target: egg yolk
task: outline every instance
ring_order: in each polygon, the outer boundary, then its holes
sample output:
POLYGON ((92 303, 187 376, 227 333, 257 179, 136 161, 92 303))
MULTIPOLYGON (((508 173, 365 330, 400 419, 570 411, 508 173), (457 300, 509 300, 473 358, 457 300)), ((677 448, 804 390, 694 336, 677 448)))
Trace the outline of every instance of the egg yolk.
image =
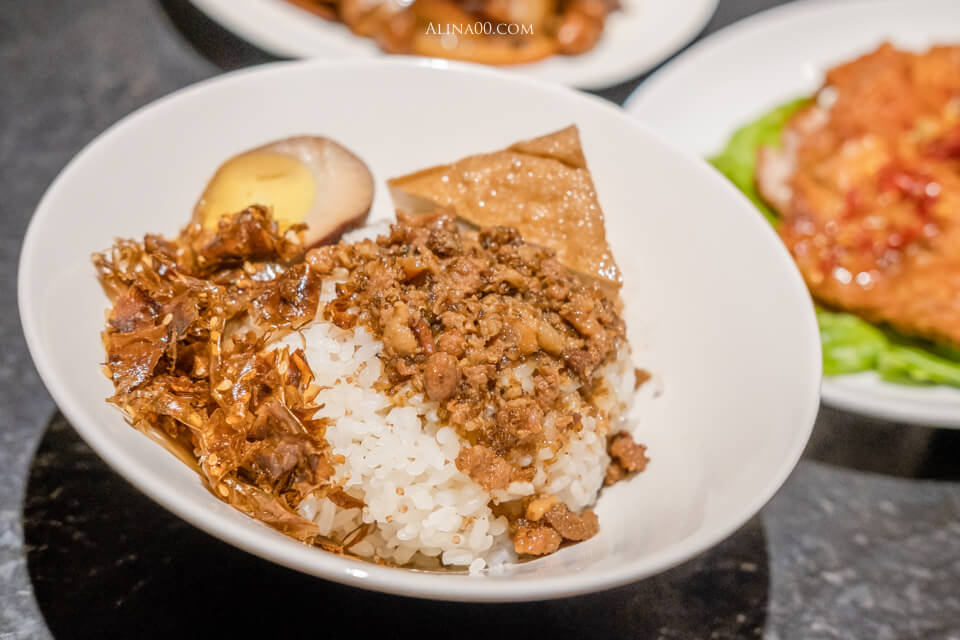
POLYGON ((196 208, 196 218, 205 228, 215 228, 221 217, 238 212, 252 205, 260 205, 270 208, 281 230, 304 220, 316 197, 316 184, 312 174, 306 166, 294 157, 280 153, 265 151, 255 151, 234 157, 221 166, 207 187, 196 208))

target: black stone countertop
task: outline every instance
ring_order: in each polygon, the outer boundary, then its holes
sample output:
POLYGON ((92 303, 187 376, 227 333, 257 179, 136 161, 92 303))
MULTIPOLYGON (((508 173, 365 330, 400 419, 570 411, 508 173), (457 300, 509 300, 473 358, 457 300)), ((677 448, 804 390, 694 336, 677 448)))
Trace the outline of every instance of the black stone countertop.
MULTIPOLYGON (((0 3, 0 335, 0 640, 57 637, 281 637, 282 632, 323 637, 407 636, 613 638, 903 638, 960 639, 960 432, 878 422, 823 408, 805 457, 775 498, 749 523, 720 546, 661 576, 604 593, 553 602, 516 605, 473 605, 427 602, 369 593, 320 581, 269 564, 226 545, 178 520, 130 487, 83 444, 60 415, 36 375, 24 345, 16 309, 16 262, 27 221, 47 185, 76 152, 118 118, 161 95, 226 70, 271 59, 203 18, 184 0, 86 0, 80 3, 5 0, 0 3)), ((759 0, 722 0, 707 33, 778 2, 759 0)), ((598 93, 621 104, 640 79, 598 93)))

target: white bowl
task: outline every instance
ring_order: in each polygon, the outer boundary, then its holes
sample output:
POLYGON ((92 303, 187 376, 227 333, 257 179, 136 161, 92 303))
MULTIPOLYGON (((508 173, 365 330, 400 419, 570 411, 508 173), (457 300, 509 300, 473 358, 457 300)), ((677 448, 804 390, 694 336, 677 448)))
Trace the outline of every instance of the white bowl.
MULTIPOLYGON (((584 54, 573 56, 554 56, 538 62, 503 67, 508 70, 580 88, 598 89, 627 80, 647 71, 685 45, 703 29, 715 11, 719 0, 621 0, 621 9, 610 15, 606 21, 603 36, 595 48, 584 54)), ((232 32, 274 55, 293 58, 322 57, 330 58, 353 57, 369 58, 385 55, 371 39, 356 36, 343 25, 318 17, 283 0, 191 0, 198 8, 232 32)))
MULTIPOLYGON (((705 157, 722 149, 732 132, 783 102, 812 93, 822 84, 825 70, 868 52, 886 40, 904 48, 923 50, 935 44, 960 42, 960 4, 955 0, 874 0, 835 2, 809 0, 793 3, 756 14, 707 37, 678 56, 641 85, 625 105, 625 109, 684 150, 705 157), (711 98, 707 107, 701 100, 706 91, 711 98)), ((960 428, 960 389, 944 386, 923 386, 896 384, 884 381, 874 372, 825 377, 822 392, 825 404, 881 419, 939 427, 960 428)))
POLYGON ((660 572, 718 543, 756 513, 784 481, 803 451, 817 411, 820 368, 818 337, 810 299, 790 258, 775 235, 737 191, 698 160, 674 149, 608 103, 542 82, 479 68, 400 59, 373 61, 284 63, 231 74, 181 91, 130 116, 99 137, 69 164, 43 198, 26 234, 19 274, 19 303, 24 332, 38 370, 56 402, 85 440, 122 475, 166 508, 209 533, 264 558, 301 571, 359 587, 427 598, 484 601, 519 601, 565 596, 611 587, 660 572), (373 219, 392 216, 383 179, 570 125, 578 124, 608 224, 608 234, 626 279, 627 321, 637 363, 654 372, 663 391, 659 398, 645 397, 632 417, 639 439, 649 445, 652 462, 646 473, 604 491, 598 505, 601 534, 546 558, 514 566, 503 575, 475 577, 389 568, 338 556, 298 543, 239 513, 210 495, 193 472, 155 443, 127 425, 118 411, 103 401, 113 389, 99 371, 103 356, 99 335, 108 303, 97 282, 88 256, 120 237, 140 237, 146 232, 174 233, 186 220, 210 173, 228 156, 273 139, 300 133, 328 134, 358 153, 371 166, 378 183, 373 219))

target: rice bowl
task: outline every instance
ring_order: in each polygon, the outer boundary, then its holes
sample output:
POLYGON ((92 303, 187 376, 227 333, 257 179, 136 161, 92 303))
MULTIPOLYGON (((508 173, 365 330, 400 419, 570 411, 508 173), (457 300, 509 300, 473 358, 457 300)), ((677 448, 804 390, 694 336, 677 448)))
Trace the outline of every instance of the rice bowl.
MULTIPOLYGON (((439 70, 424 62, 380 61, 329 64, 318 60, 234 73, 159 102, 110 130, 73 161, 51 188, 34 217, 24 245, 19 276, 21 318, 31 354, 53 398, 87 442, 119 472, 163 506, 211 534, 276 563, 328 579, 370 589, 445 600, 518 601, 571 595, 610 587, 660 572, 717 543, 755 513, 782 483, 802 452, 816 413, 819 370, 816 333, 808 297, 784 250, 733 190, 694 159, 679 153, 605 102, 530 81, 450 64, 439 70), (100 376, 73 375, 102 363, 103 295, 89 273, 89 253, 107 247, 115 235, 136 236, 148 228, 170 234, 178 227, 169 212, 190 210, 212 166, 240 150, 296 132, 316 130, 318 121, 380 172, 379 179, 575 122, 580 124, 608 222, 609 238, 629 284, 623 295, 634 360, 647 363, 663 382, 660 399, 638 398, 631 413, 655 459, 643 478, 612 487, 595 506, 604 526, 595 538, 537 561, 507 565, 502 576, 487 570, 482 577, 395 569, 315 550, 263 526, 215 499, 188 468, 130 427, 102 399, 110 393, 111 382, 100 376), (750 443, 751 464, 742 464, 743 443, 750 443), (755 314, 757 296, 772 303, 755 314), (77 211, 97 212, 97 225, 77 211), (165 175, 165 189, 156 189, 156 175, 165 175), (550 110, 515 107, 550 103, 550 110), (489 118, 490 113, 511 113, 509 118, 489 118), (110 175, 110 190, 98 187, 110 175)), ((384 188, 375 199, 371 222, 389 220, 389 195, 384 188)))

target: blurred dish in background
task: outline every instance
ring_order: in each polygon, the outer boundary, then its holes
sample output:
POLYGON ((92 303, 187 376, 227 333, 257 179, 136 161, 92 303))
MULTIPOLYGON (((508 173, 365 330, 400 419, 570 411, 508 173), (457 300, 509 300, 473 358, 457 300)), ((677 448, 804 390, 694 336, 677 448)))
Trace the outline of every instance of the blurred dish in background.
POLYGON ((555 54, 578 55, 591 50, 602 36, 607 15, 619 7, 618 0, 412 0, 286 0, 326 19, 342 22, 356 35, 373 39, 385 52, 454 59, 496 65, 506 65, 534 62, 555 54))
POLYGON ((824 355, 824 399, 831 404, 877 417, 944 426, 960 426, 960 316, 955 213, 960 183, 960 48, 934 45, 960 41, 958 5, 936 0, 921 2, 855 3, 833 6, 809 3, 761 14, 702 42, 655 76, 628 101, 627 109, 697 154, 706 156, 770 219, 793 254, 813 294, 824 306, 818 312, 824 355), (747 78, 734 77, 721 87, 712 85, 721 69, 733 69, 748 58, 756 62, 747 78), (694 119, 683 117, 706 83, 715 100, 694 119))
POLYGON ((716 8, 717 0, 678 0, 670 3, 640 0, 191 0, 197 7, 226 28, 269 53, 283 57, 367 57, 390 53, 452 59, 495 65, 570 86, 595 89, 622 82, 648 70, 690 41, 706 24, 716 8))

